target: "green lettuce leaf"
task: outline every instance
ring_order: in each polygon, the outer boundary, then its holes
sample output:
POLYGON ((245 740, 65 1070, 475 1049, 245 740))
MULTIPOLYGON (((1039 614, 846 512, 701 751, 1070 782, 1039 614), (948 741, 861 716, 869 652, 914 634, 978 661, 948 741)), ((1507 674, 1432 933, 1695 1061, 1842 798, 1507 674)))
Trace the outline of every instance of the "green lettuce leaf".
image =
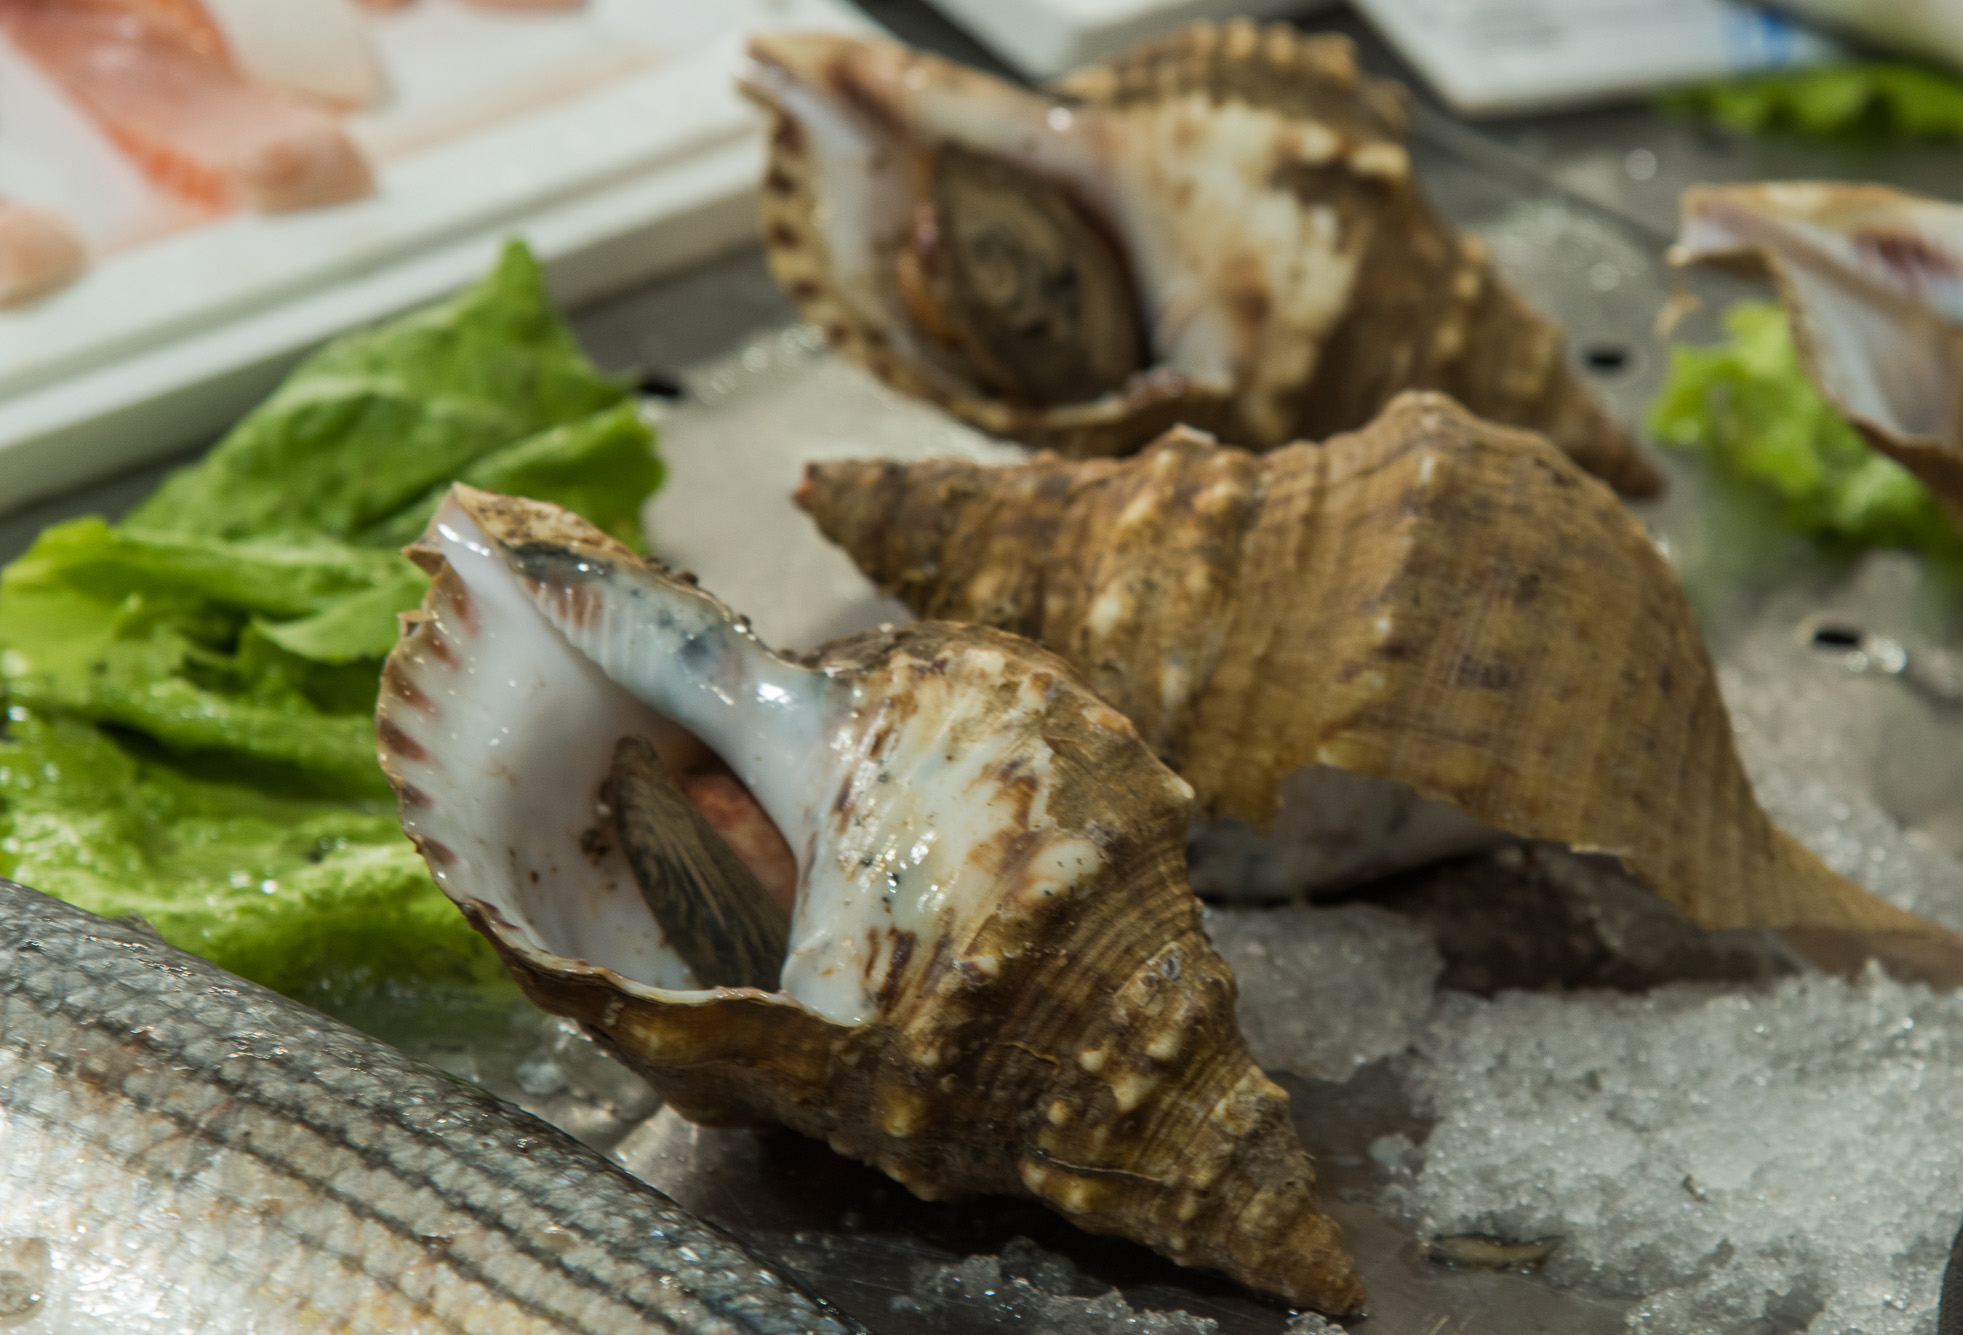
POLYGON ((1926 486, 1889 458, 1872 450, 1861 436, 1822 399, 1807 376, 1792 341, 1785 312, 1774 302, 1743 302, 1725 313, 1726 342, 1709 347, 1673 346, 1668 376, 1651 410, 1651 431, 1666 445, 1702 451, 1718 468, 1776 495, 1787 523, 1803 532, 1839 545, 1913 547, 1946 562, 1963 562, 1963 542, 1926 486))
POLYGON ((1859 62, 1776 72, 1699 86, 1665 97, 1665 106, 1714 120, 1747 134, 1781 128, 1819 136, 1858 134, 1920 138, 1955 138, 1963 135, 1963 83, 1918 65, 1887 62, 1859 62))
POLYGON ((546 297, 531 255, 515 245, 485 282, 433 308, 339 340, 311 358, 200 462, 172 476, 119 527, 92 517, 54 526, 0 575, 0 676, 13 734, 0 742, 0 871, 101 912, 140 911, 173 942, 289 992, 334 977, 480 979, 491 956, 435 887, 399 828, 375 754, 372 717, 382 659, 397 640, 397 616, 420 603, 427 577, 392 548, 418 535, 453 480, 553 500, 638 543, 638 511, 663 474, 649 432, 622 386, 587 363, 546 297))
POLYGON ((539 431, 593 414, 628 398, 627 386, 593 369, 546 295, 537 262, 515 242, 490 277, 446 302, 328 346, 299 366, 273 396, 239 423, 204 459, 173 476, 127 516, 128 526, 231 538, 307 530, 345 539, 385 521, 488 454, 539 431))
MULTIPOLYGON (((460 480, 483 489, 548 501, 574 511, 637 551, 645 548, 638 516, 642 504, 663 480, 663 467, 649 445, 649 433, 634 404, 624 403, 585 418, 546 430, 486 456, 465 470, 460 480)), ((421 500, 364 534, 362 540, 398 547, 416 540, 436 512, 448 483, 429 490, 421 500)))
POLYGON ((251 784, 196 777, 156 758, 144 758, 87 723, 12 706, 7 737, 0 745, 0 873, 104 915, 139 913, 169 940, 268 986, 296 994, 331 983, 340 991, 399 977, 456 984, 489 983, 502 973, 494 954, 436 887, 397 824, 392 804, 353 804, 273 795, 251 784))

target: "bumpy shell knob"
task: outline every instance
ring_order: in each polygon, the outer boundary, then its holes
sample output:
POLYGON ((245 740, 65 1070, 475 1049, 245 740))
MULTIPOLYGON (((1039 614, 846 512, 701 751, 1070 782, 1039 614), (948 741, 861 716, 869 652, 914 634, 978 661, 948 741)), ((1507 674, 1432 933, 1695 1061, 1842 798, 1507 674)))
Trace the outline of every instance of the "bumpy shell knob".
POLYGON ((1054 655, 998 630, 931 624, 845 639, 800 662, 774 654, 709 595, 555 508, 458 488, 413 554, 434 574, 430 594, 389 660, 377 717, 382 760, 401 797, 403 820, 443 889, 493 943, 531 998, 599 1033, 685 1116, 712 1124, 781 1123, 878 1167, 927 1199, 991 1192, 1035 1196, 1089 1230, 1133 1238, 1184 1264, 1215 1267, 1256 1288, 1335 1313, 1355 1311, 1364 1295, 1336 1225, 1318 1210, 1286 1095, 1252 1062, 1235 1022, 1235 980, 1206 940, 1183 866, 1192 789, 1153 758, 1132 727, 1054 655), (638 890, 603 809, 620 736, 645 736, 677 758, 712 748, 797 854, 797 895, 780 989, 699 986, 638 890))
MULTIPOLYGON (((1283 835, 1289 787, 1312 775, 1311 803, 1339 799, 1335 780, 1391 784, 1473 830, 1544 840, 1613 856, 1694 920, 1710 928, 1771 927, 1863 932, 1884 953, 1950 959, 1956 938, 1850 884, 1768 820, 1735 752, 1714 672, 1682 589, 1639 525, 1609 493, 1536 435, 1481 422, 1441 395, 1402 395, 1366 430, 1257 456, 1178 430, 1134 460, 1073 462, 1042 454, 1025 466, 991 469, 956 462, 811 464, 798 500, 870 576, 926 617, 974 620, 1024 633, 1058 651, 1135 722, 1147 743, 1195 786, 1203 813, 1283 835)), ((1397 866, 1394 847, 1377 863, 1344 862, 1372 873, 1397 866)))

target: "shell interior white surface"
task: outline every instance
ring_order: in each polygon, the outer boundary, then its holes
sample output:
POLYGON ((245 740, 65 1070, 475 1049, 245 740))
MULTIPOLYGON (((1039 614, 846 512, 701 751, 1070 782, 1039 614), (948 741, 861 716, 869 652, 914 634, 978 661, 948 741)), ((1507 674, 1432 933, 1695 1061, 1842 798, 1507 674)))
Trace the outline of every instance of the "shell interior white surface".
MULTIPOLYGON (((618 850, 592 854, 599 790, 619 736, 681 726, 716 752, 755 797, 793 849, 800 874, 782 990, 789 998, 840 1024, 857 1025, 876 1015, 891 979, 938 947, 956 952, 1005 895, 1064 896, 1102 868, 1103 850, 1090 838, 1061 827, 1049 809, 1060 774, 1040 728, 1054 682, 1016 674, 1001 651, 970 645, 937 666, 901 654, 862 679, 801 666, 775 655, 709 597, 633 567, 597 567, 565 555, 500 552, 453 500, 439 513, 432 536, 467 591, 468 616, 434 602, 438 627, 454 649, 454 669, 426 655, 414 667, 433 710, 391 709, 428 758, 396 766, 427 802, 405 806, 405 827, 448 848, 452 860, 432 864, 446 892, 492 906, 504 929, 535 950, 612 969, 632 984, 704 998, 646 907, 618 850)), ((1100 705, 1099 726, 1129 727, 1100 705)), ((987 973, 999 961, 966 961, 987 973)))
POLYGON ((435 626, 448 655, 426 646, 408 666, 431 708, 391 708, 389 717, 422 755, 397 747, 392 764, 428 803, 404 805, 404 829, 446 848, 451 857, 430 862, 437 881, 454 899, 479 901, 524 945, 613 970, 625 977, 660 987, 689 988, 694 982, 679 956, 667 946, 617 847, 594 856, 581 838, 597 824, 595 801, 619 736, 655 734, 662 724, 654 712, 620 688, 543 624, 475 523, 455 506, 447 504, 435 527, 445 557, 469 594, 465 607, 435 606, 435 626))

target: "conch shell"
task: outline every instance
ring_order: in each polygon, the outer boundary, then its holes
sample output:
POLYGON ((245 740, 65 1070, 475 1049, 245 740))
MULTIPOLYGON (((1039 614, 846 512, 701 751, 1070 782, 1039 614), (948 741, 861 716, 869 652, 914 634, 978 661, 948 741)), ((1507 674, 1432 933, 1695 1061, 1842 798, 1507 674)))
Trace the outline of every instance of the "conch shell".
POLYGON ((1537 428, 1623 493, 1653 495, 1663 479, 1566 366, 1561 332, 1497 279, 1483 243, 1452 231, 1421 199, 1404 145, 1408 98, 1399 86, 1361 77, 1348 39, 1238 22, 1219 28, 1203 25, 1071 77, 1050 97, 885 41, 811 32, 755 37, 747 89, 774 113, 761 208, 766 255, 785 290, 840 351, 900 390, 930 399, 983 430, 1079 456, 1127 454, 1179 422, 1258 448, 1360 426, 1402 388, 1438 388, 1493 419, 1537 428))
POLYGON ((1876 185, 1799 182, 1693 188, 1683 195, 1681 232, 1670 257, 1674 263, 1716 262, 1776 279, 1804 366, 1821 395, 1871 443, 1926 483, 1963 529, 1963 206, 1876 185))
POLYGON ((687 1118, 711 1124, 782 1123, 878 1167, 926 1199, 1002 1192, 1036 1197, 1090 1231, 1124 1234, 1183 1264, 1216 1267, 1251 1286, 1335 1313, 1357 1309, 1364 1295, 1336 1225, 1316 1209, 1311 1162, 1296 1140, 1286 1095, 1252 1062, 1236 1026, 1234 978, 1206 941, 1182 865, 1192 790, 1152 757, 1126 719, 1091 694, 1062 660, 1000 631, 928 624, 840 640, 799 663, 773 653, 715 599, 555 507, 456 488, 413 553, 434 580, 387 664, 377 718, 382 762, 400 796, 403 822, 443 888, 492 943, 533 1000, 600 1033, 687 1118), (796 897, 780 988, 700 987, 641 897, 600 797, 620 737, 645 738, 677 773, 718 756, 796 853, 796 897))
POLYGON ((1031 636, 1064 656, 1196 790, 1201 814, 1270 838, 1210 891, 1248 880, 1270 894, 1356 880, 1450 852, 1521 837, 1609 855, 1702 926, 1830 929, 1955 941, 1937 928, 1858 889, 1773 825, 1756 801, 1735 750, 1714 673, 1685 597, 1638 521, 1541 437, 1479 421, 1441 394, 1402 395, 1365 431, 1255 455, 1177 429, 1134 460, 1073 462, 1042 454, 1026 465, 991 469, 958 462, 810 464, 798 500, 870 576, 923 616, 977 621, 1031 636))

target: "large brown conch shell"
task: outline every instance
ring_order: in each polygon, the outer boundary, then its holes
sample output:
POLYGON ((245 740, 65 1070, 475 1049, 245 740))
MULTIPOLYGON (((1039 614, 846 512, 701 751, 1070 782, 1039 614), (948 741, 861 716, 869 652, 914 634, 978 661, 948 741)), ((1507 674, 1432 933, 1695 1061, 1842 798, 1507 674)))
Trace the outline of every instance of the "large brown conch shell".
POLYGON ((1078 456, 1126 454, 1181 421, 1257 448, 1360 426, 1402 388, 1439 388, 1489 417, 1539 429, 1620 491, 1643 496, 1661 490, 1661 477, 1567 367, 1560 331, 1496 278, 1483 243, 1456 233, 1424 204, 1404 144, 1408 101, 1401 87, 1360 77, 1348 40, 1244 23, 1198 27, 1067 79, 1056 96, 1040 95, 891 42, 824 34, 773 34, 754 39, 748 90, 773 111, 772 150, 761 201, 765 248, 779 281, 836 348, 903 391, 931 399, 984 430, 1078 456))
POLYGON ((383 763, 401 798, 403 822, 436 877, 538 1003, 599 1032, 687 1118, 712 1124, 782 1123, 878 1167, 927 1199, 991 1192, 1035 1196, 1090 1231, 1127 1235, 1184 1264, 1217 1267, 1253 1287, 1336 1313, 1357 1309, 1363 1294, 1335 1224, 1318 1211, 1285 1094, 1250 1059, 1235 1022, 1235 981, 1205 939, 1182 861, 1192 790, 1155 760, 1123 717, 1089 692, 1061 659, 1000 631, 928 624, 841 640, 800 663, 774 654, 717 601, 560 510, 458 487, 412 554, 433 574, 431 592, 387 664, 377 722, 383 763), (700 987, 649 909, 602 797, 620 737, 644 737, 678 774, 718 756, 796 853, 796 898, 780 989, 700 987))
POLYGON ((1642 528, 1606 490, 1536 435, 1483 423, 1440 394, 1404 394, 1365 431, 1255 455, 1177 430, 1134 460, 1070 462, 1053 456, 994 470, 959 462, 810 464, 799 500, 870 576, 926 617, 974 620, 1031 636, 1065 656, 1195 788, 1203 814, 1271 837, 1205 889, 1280 892, 1359 879, 1444 854, 1519 836, 1612 856, 1702 926, 1833 929, 1954 943, 1954 937, 1858 889, 1769 822, 1741 769, 1714 674, 1686 598, 1642 528))
POLYGON ((1670 257, 1674 263, 1717 262, 1776 279, 1804 366, 1819 392, 1878 449, 1894 458, 1932 489, 1957 525, 1963 529, 1963 206, 1876 185, 1801 182, 1694 188, 1684 193, 1682 230, 1670 257))

